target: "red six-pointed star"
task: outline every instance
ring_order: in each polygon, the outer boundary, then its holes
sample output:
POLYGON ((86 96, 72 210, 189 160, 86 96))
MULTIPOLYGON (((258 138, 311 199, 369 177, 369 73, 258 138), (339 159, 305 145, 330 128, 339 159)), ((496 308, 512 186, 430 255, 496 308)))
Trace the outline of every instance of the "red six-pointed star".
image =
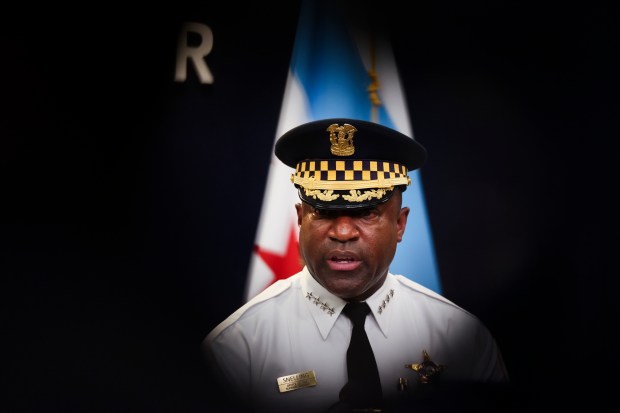
POLYGON ((292 225, 289 233, 289 237, 286 250, 283 255, 278 254, 264 249, 257 245, 254 246, 254 250, 273 272, 274 277, 269 284, 270 285, 281 279, 285 279, 294 274, 300 271, 302 267, 299 255, 298 241, 294 225, 292 225))

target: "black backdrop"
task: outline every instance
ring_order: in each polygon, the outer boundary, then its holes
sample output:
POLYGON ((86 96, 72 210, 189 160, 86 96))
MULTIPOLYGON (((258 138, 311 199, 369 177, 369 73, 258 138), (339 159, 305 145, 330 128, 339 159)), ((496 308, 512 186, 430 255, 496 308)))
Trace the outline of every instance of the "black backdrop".
MULTIPOLYGON (((214 411, 197 346, 209 330, 240 305, 292 48, 299 2, 249 6, 177 2, 143 9, 22 6, 7 15, 2 37, 2 236, 2 386, 10 396, 2 401, 18 411, 214 411), (214 32, 214 49, 206 59, 216 82, 202 86, 191 69, 186 83, 173 82, 177 36, 182 23, 192 21, 208 24, 214 32)), ((610 257, 617 243, 610 230, 615 182, 613 178, 616 103, 614 53, 617 16, 605 7, 562 4, 459 2, 454 4, 394 6, 390 15, 392 36, 416 138, 427 147, 430 157, 422 173, 444 295, 479 316, 496 336, 514 382, 514 411, 533 411, 585 401, 596 406, 608 397, 613 384, 603 377, 618 368, 611 304, 615 295, 610 257)))

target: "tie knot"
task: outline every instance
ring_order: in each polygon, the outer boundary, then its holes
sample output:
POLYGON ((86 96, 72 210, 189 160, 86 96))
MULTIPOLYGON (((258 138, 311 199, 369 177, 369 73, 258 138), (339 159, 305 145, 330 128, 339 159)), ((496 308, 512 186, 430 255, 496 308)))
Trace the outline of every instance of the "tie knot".
POLYGON ((342 311, 352 322, 356 326, 363 326, 365 322, 366 317, 370 312, 370 308, 366 302, 350 302, 345 305, 342 311))

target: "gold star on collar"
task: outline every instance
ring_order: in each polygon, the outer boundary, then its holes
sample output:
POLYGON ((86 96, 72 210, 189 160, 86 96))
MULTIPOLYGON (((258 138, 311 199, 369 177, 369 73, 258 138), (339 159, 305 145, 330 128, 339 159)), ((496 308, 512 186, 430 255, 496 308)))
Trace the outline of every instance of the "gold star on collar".
POLYGON ((436 363, 432 361, 429 355, 426 350, 423 350, 423 362, 421 363, 406 364, 404 368, 410 368, 418 373, 419 377, 420 384, 427 384, 432 379, 439 376, 443 370, 445 366, 436 363))

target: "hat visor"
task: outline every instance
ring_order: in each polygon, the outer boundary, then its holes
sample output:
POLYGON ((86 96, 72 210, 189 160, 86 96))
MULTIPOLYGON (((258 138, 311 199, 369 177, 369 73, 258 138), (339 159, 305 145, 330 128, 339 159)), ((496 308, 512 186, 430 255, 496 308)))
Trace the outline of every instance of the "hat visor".
POLYGON ((298 185, 298 191, 300 199, 304 202, 318 209, 336 210, 369 208, 387 202, 393 195, 397 187, 383 188, 373 188, 357 190, 308 190, 298 185))

